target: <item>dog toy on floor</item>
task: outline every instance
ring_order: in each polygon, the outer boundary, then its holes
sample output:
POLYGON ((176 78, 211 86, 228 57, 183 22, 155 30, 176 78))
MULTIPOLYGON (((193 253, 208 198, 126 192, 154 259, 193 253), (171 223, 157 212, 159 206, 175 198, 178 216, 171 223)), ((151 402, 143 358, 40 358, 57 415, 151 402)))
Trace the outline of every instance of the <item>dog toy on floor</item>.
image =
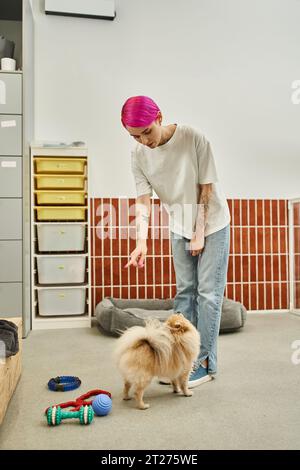
POLYGON ((101 393, 102 394, 98 394, 93 400, 92 403, 92 407, 94 411, 97 416, 103 416, 107 415, 111 411, 112 405, 112 401, 109 395, 101 393))
POLYGON ((59 376, 55 378, 51 378, 48 382, 48 388, 53 391, 68 391, 76 389, 81 385, 81 381, 78 377, 72 376, 59 376))
POLYGON ((47 409, 47 421, 49 426, 56 426, 60 424, 62 420, 66 419, 70 419, 79 418, 80 424, 84 424, 86 425, 90 424, 93 420, 94 416, 94 412, 91 406, 81 406, 79 411, 64 411, 58 406, 54 406, 47 409))
POLYGON ((71 408, 68 413, 78 412, 84 407, 90 407, 94 415, 95 414, 98 416, 105 416, 111 411, 112 405, 111 393, 104 390, 99 389, 95 389, 88 392, 84 394, 72 401, 54 405, 46 409, 45 412, 47 419, 49 425, 56 425, 56 419, 60 420, 56 416, 57 411, 59 408, 58 415, 60 417, 61 410, 67 408, 71 408), (92 400, 86 400, 91 397, 96 397, 92 400), (55 418, 54 416, 54 412, 52 411, 55 407, 55 418))

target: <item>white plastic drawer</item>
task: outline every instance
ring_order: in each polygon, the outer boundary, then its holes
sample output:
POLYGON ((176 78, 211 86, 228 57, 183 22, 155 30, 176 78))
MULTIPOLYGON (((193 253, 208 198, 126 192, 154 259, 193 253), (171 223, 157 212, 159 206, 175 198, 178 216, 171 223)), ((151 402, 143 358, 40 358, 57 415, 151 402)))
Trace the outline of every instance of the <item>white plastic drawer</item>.
POLYGON ((84 314, 86 310, 86 296, 87 294, 85 286, 81 288, 59 288, 55 289, 47 288, 38 289, 38 303, 39 315, 44 316, 80 315, 84 314))
POLYGON ((87 255, 76 255, 72 256, 56 255, 42 255, 37 257, 38 279, 39 284, 69 284, 84 283, 85 279, 86 265, 87 255))
POLYGON ((37 224, 38 244, 38 248, 40 252, 51 252, 74 251, 84 251, 85 241, 86 225, 82 224, 37 224))

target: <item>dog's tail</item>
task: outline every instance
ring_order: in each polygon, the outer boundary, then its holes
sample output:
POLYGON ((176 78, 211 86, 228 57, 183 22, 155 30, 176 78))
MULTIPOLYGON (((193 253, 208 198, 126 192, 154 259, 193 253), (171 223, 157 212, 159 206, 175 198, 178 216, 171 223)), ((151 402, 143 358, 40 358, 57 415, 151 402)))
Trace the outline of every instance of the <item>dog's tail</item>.
POLYGON ((172 353, 172 343, 173 339, 168 330, 162 326, 158 319, 148 319, 145 327, 137 326, 132 327, 125 331, 122 336, 118 340, 118 344, 114 354, 118 363, 124 353, 130 349, 136 351, 143 346, 148 346, 154 356, 157 366, 162 367, 166 366, 168 363, 172 353))

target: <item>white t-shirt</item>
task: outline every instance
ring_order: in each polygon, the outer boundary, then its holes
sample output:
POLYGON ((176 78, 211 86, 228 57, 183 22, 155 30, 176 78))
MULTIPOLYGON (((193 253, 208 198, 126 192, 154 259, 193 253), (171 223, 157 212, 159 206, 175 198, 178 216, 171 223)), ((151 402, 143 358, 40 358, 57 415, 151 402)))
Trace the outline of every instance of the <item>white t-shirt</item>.
POLYGON ((210 196, 205 231, 205 237, 223 228, 230 223, 230 214, 227 201, 219 185, 215 164, 210 144, 203 135, 187 125, 177 125, 176 130, 168 142, 156 148, 152 149, 138 142, 131 155, 131 167, 135 179, 137 196, 148 194, 152 196, 155 191, 169 215, 170 231, 190 239, 195 229, 200 190, 199 184, 205 184, 212 183, 212 191, 210 196))

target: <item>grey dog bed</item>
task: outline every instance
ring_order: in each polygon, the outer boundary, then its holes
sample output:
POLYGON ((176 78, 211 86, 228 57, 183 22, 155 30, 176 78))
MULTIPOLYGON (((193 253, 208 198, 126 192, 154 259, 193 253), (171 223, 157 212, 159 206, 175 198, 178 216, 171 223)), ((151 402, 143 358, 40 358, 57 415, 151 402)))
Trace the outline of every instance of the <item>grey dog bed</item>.
MULTIPOLYGON (((95 311, 100 330, 114 336, 119 336, 128 328, 136 325, 140 326, 144 326, 146 319, 150 317, 158 318, 161 321, 165 321, 173 312, 173 307, 174 303, 173 299, 136 299, 128 300, 109 297, 105 297, 97 306, 95 311)), ((220 333, 231 332, 238 330, 244 326, 246 319, 247 311, 245 307, 240 303, 224 297, 223 301, 220 328, 220 333)))

